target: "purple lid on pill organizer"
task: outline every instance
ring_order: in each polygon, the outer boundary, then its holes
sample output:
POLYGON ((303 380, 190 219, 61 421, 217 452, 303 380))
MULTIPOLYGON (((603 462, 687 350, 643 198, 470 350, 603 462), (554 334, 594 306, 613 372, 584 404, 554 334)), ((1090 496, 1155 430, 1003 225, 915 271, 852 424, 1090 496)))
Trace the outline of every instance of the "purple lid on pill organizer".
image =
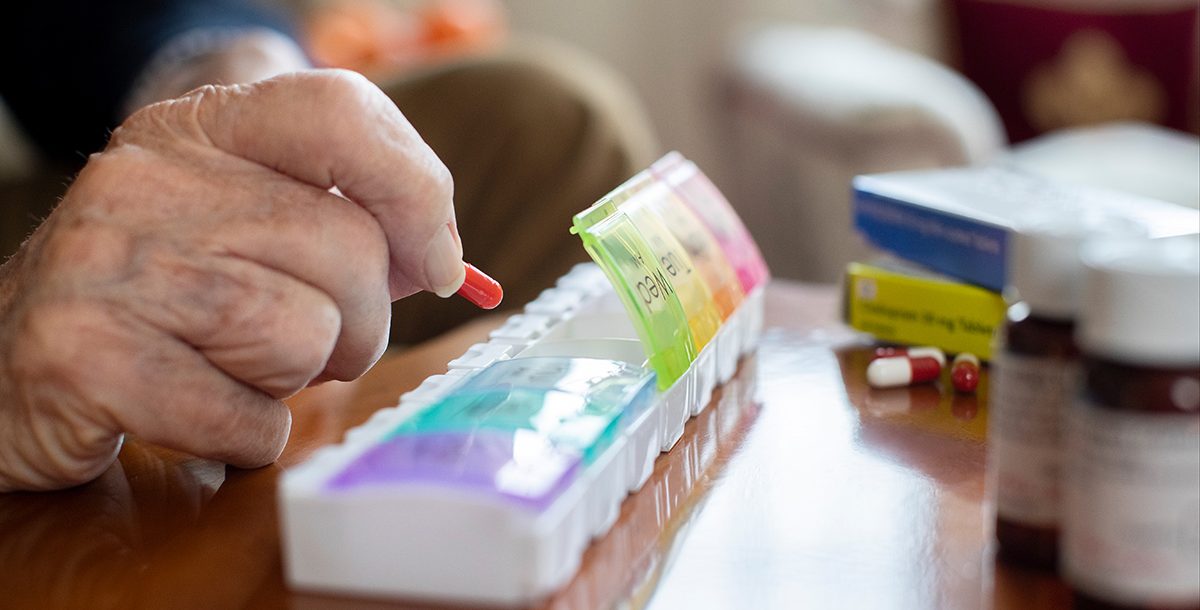
POLYGON ((420 433, 395 436, 371 448, 350 463, 326 484, 332 492, 408 485, 439 486, 497 496, 535 510, 545 509, 573 480, 580 464, 580 456, 553 447, 545 436, 531 430, 478 430, 471 432, 420 433))

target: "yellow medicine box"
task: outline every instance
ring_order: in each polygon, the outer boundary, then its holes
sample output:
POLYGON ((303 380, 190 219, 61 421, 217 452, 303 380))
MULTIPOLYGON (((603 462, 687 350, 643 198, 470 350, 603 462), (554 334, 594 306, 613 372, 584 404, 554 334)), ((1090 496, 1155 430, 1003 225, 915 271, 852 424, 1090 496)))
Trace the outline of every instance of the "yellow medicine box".
POLYGON ((1003 322, 1006 306, 1001 296, 996 292, 921 270, 910 268, 852 263, 847 267, 843 299, 843 318, 853 328, 869 333, 884 342, 914 345, 932 345, 951 353, 970 352, 984 359, 990 359, 994 334, 1003 322))

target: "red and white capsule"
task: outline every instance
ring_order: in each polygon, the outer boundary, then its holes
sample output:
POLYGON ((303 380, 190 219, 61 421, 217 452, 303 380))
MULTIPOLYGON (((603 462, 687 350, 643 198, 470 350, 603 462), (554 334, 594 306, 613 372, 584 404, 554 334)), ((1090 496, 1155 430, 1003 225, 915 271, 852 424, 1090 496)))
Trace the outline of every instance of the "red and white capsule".
POLYGON ((931 357, 936 359, 941 367, 946 366, 946 358, 944 353, 941 349, 931 346, 897 347, 890 346, 876 348, 873 359, 901 356, 916 357, 931 357))
POLYGON ((936 380, 940 375, 942 366, 936 358, 929 356, 918 356, 904 355, 878 358, 869 363, 866 371, 868 384, 875 388, 887 388, 907 386, 936 380))
POLYGON ((967 394, 975 392, 980 380, 980 360, 972 354, 964 352, 957 355, 954 359, 951 366, 951 382, 956 392, 967 394))

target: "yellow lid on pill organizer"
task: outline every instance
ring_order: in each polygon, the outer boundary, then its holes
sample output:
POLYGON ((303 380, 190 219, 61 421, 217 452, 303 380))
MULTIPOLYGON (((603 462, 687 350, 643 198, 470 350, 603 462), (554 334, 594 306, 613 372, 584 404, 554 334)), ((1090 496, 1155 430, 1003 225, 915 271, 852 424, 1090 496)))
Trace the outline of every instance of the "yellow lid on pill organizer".
POLYGON ((734 270, 714 236, 683 200, 679 198, 669 186, 656 179, 652 184, 645 185, 637 194, 638 199, 644 198, 647 206, 658 216, 687 252, 699 273, 702 280, 709 289, 715 309, 722 320, 727 320, 744 298, 742 286, 734 270))
POLYGON ((672 151, 651 165, 650 172, 673 188, 689 208, 701 219, 720 245, 734 270, 746 295, 764 283, 770 278, 770 273, 754 240, 728 201, 702 171, 692 162, 679 153, 672 151))
POLYGON ((626 214, 617 212, 610 198, 605 198, 575 217, 571 232, 579 234, 588 253, 604 272, 626 309, 662 389, 668 388, 685 373, 698 354, 686 314, 666 271, 644 237, 626 214))

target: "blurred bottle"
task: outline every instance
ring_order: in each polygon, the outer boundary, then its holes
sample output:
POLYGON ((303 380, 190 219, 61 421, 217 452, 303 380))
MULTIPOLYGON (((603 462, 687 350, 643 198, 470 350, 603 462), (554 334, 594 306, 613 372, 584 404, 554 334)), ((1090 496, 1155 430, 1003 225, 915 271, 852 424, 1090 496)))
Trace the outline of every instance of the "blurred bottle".
POLYGON ((1075 608, 1200 608, 1200 298, 1200 239, 1193 235, 1158 240, 1090 244, 1084 252, 1085 286, 1076 339, 1083 353, 1083 389, 1066 416, 1064 503, 1062 515, 1062 568, 1075 593, 1075 608))

